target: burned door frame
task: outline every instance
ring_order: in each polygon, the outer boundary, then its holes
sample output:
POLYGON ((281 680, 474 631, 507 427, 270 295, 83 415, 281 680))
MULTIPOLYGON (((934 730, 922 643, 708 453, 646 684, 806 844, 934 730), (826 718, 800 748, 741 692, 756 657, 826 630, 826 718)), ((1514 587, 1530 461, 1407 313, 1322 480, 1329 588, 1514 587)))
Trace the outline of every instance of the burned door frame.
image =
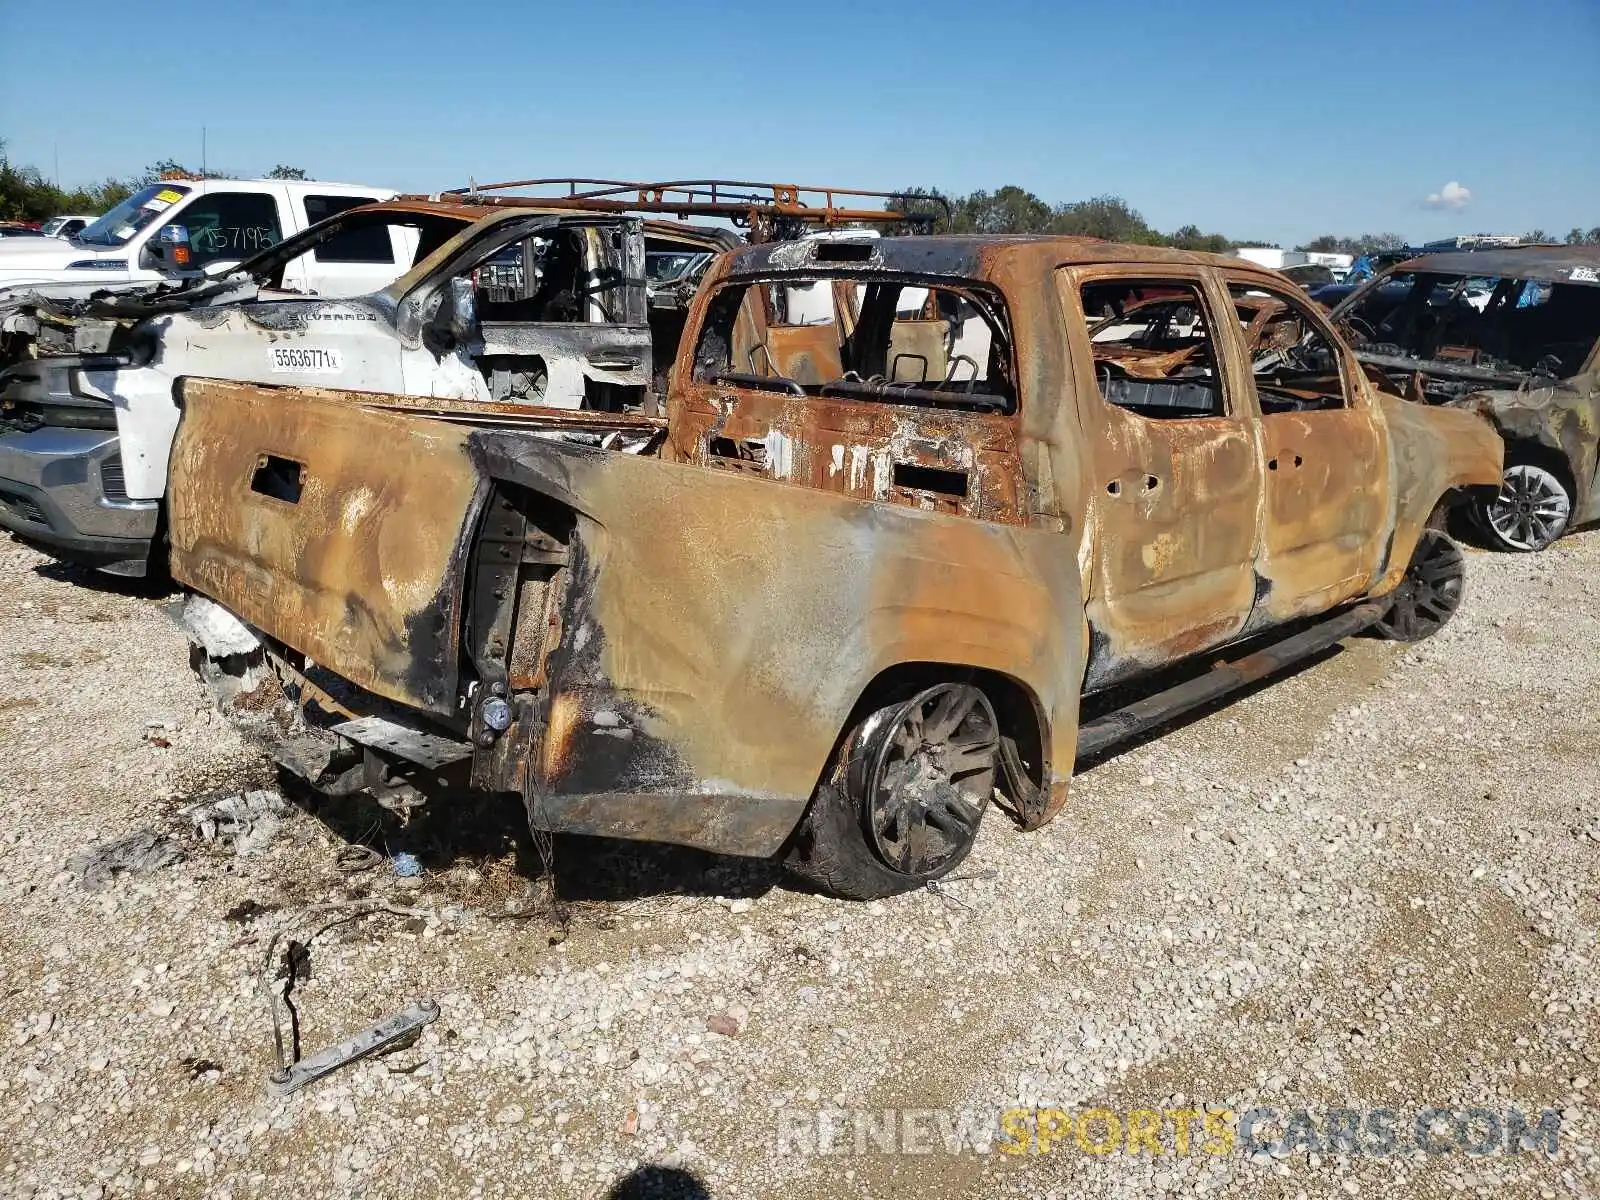
POLYGON ((1084 691, 1096 691, 1151 668, 1233 640, 1247 629, 1260 587, 1257 571, 1263 467, 1253 389, 1244 387, 1232 335, 1217 332, 1237 325, 1233 307, 1210 267, 1153 261, 1058 267, 1055 280, 1075 377, 1083 381, 1077 399, 1093 477, 1086 481, 1091 550, 1085 600, 1090 639, 1084 691), (1113 405, 1101 394, 1081 292, 1085 285, 1115 281, 1193 287, 1204 306, 1224 408, 1222 417, 1152 419, 1113 405))
POLYGON ((1336 358, 1344 407, 1296 412, 1267 412, 1262 405, 1254 371, 1253 348, 1242 335, 1229 339, 1240 355, 1239 370, 1258 416, 1264 465, 1260 552, 1257 569, 1265 585, 1249 627, 1263 628, 1331 608, 1366 591, 1381 572, 1388 541, 1385 530, 1390 509, 1387 426, 1362 381, 1363 375, 1329 322, 1290 286, 1276 287, 1248 273, 1223 270, 1220 283, 1233 303, 1233 288, 1266 294, 1323 337, 1336 358))
POLYGON ((389 290, 397 305, 396 324, 405 347, 406 375, 418 370, 429 383, 428 392, 438 393, 440 374, 448 361, 455 369, 443 387, 490 395, 482 359, 499 354, 536 355, 543 360, 553 388, 559 375, 565 381, 562 402, 542 399, 544 405, 575 408, 583 405, 592 383, 645 390, 651 385, 653 358, 645 297, 643 221, 638 218, 601 214, 523 214, 513 215, 484 228, 481 222, 444 261, 420 280, 406 275, 389 290), (622 299, 618 320, 596 321, 594 315, 609 315, 586 295, 584 320, 565 322, 480 322, 477 338, 461 345, 439 332, 438 321, 451 280, 475 270, 499 249, 559 229, 578 230, 585 246, 583 274, 591 278, 608 232, 624 239, 615 267, 621 283, 613 291, 622 299), (567 355, 567 362, 555 361, 555 355, 567 355))

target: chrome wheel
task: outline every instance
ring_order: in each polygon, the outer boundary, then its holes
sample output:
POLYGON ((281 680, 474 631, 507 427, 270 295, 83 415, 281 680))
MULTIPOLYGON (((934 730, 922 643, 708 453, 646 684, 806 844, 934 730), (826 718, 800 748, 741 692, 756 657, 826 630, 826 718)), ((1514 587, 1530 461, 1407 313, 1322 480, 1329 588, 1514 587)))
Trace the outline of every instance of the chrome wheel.
POLYGON ((1444 625, 1460 604, 1464 590, 1465 560, 1461 550, 1448 536, 1434 529, 1425 529, 1402 581, 1392 595, 1390 610, 1378 621, 1376 629, 1391 640, 1410 642, 1428 637, 1444 625))
POLYGON ((1524 463, 1508 466, 1504 473, 1502 488, 1494 500, 1482 505, 1480 516, 1487 532, 1501 548, 1520 551, 1539 551, 1549 546, 1565 532, 1571 516, 1571 498, 1565 485, 1552 471, 1537 465, 1524 463))
POLYGON ((926 689, 897 709, 877 733, 877 746, 866 758, 867 776, 861 780, 866 828, 882 862, 900 875, 925 876, 955 862, 969 851, 994 788, 999 762, 998 720, 984 693, 972 685, 948 683, 926 689))

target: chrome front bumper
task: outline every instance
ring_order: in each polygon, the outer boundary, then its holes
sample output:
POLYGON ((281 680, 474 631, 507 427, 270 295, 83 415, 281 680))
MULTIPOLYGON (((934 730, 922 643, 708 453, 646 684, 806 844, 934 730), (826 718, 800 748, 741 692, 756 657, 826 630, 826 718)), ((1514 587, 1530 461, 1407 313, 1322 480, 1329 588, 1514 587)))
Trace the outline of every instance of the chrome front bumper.
POLYGON ((0 527, 58 558, 129 575, 144 575, 158 527, 160 501, 127 499, 122 487, 119 439, 114 430, 49 427, 0 437, 0 527))

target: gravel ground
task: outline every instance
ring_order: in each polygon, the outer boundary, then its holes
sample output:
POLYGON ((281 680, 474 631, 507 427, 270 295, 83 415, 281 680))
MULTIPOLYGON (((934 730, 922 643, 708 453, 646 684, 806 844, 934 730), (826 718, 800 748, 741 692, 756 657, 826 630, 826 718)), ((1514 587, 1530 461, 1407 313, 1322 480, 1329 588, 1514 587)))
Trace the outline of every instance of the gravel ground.
POLYGON ((1027 1196, 1578 1196, 1600 1194, 1593 1097, 1599 1092, 1600 777, 1593 696, 1600 685, 1600 534, 1583 534, 1538 557, 1472 555, 1469 600, 1443 635, 1411 649, 1361 639, 1311 666, 1085 771, 1063 816, 1033 835, 991 819, 966 870, 997 872, 886 902, 850 905, 791 890, 772 868, 667 849, 558 840, 553 855, 564 920, 550 914, 539 857, 514 808, 464 803, 398 820, 362 802, 298 803, 255 855, 195 838, 179 808, 276 782, 272 768, 208 704, 163 601, 59 569, 18 546, 0 552, 0 1194, 8 1196, 1027 1196), (1561 1112, 1559 1152, 1347 1154, 1336 1144, 1206 1153, 1200 1137, 1234 1138, 1231 1110, 1326 1111, 1392 1109, 1402 1132, 1428 1107, 1561 1112), (353 1065, 285 1100, 267 1097, 273 1039, 256 981, 274 932, 305 941, 320 925, 315 906, 357 899, 405 909, 348 922, 310 939, 308 977, 293 988, 307 1054, 429 995, 443 1012, 412 1047, 353 1065), (994 1136, 1002 1110, 1211 1110, 1188 1153, 1134 1153, 1088 1154, 1069 1133, 1047 1153, 948 1152, 965 1119, 994 1136), (169 838, 183 859, 88 891, 67 864, 81 851, 148 826, 169 838), (418 855, 423 876, 404 880, 388 864, 342 873, 335 855, 352 843, 418 855))

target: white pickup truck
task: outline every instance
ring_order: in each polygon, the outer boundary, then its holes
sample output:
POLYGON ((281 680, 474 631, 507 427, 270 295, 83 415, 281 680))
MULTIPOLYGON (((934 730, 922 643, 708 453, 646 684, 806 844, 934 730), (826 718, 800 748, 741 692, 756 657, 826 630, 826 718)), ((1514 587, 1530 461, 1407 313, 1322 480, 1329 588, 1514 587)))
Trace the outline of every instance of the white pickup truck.
MULTIPOLYGON (((392 197, 394 191, 339 183, 292 180, 161 180, 140 190, 72 237, 17 238, 0 241, 0 305, 15 287, 57 298, 88 295, 94 292, 129 290, 196 273, 217 274, 346 208, 392 197), (187 234, 185 253, 173 258, 182 240, 168 235, 175 227, 187 234)), ((297 267, 302 276, 284 281, 295 290, 315 294, 350 295, 369 291, 393 278, 366 264, 323 264, 310 259, 297 267)))

